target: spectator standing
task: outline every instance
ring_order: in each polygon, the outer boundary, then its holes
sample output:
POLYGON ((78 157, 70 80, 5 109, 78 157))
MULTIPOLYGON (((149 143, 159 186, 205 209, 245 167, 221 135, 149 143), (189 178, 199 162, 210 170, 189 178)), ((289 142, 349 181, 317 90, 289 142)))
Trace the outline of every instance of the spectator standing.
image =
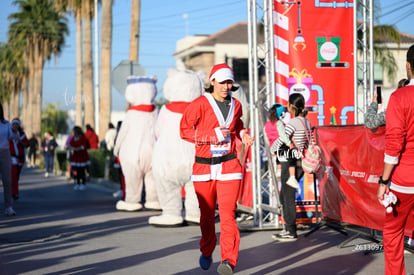
MULTIPOLYGON (((120 198, 121 200, 125 200, 125 180, 119 158, 119 156, 113 156, 113 166, 116 171, 118 180, 120 184, 120 189, 117 191, 113 193, 113 197, 116 198, 120 198)), ((116 142, 118 135, 120 129, 122 125, 122 121, 118 121, 116 129, 116 136, 115 134, 114 144, 116 144, 116 142)))
POLYGON ((73 151, 70 162, 73 171, 74 169, 76 174, 75 179, 75 183, 74 190, 86 190, 86 177, 85 173, 86 167, 90 165, 89 157, 87 149, 87 141, 85 136, 82 130, 78 125, 73 128, 73 137, 69 143, 69 149, 73 151))
POLYGON ((49 177, 50 174, 53 174, 54 168, 54 161, 55 149, 56 149, 58 145, 53 136, 50 132, 45 132, 45 137, 42 142, 41 146, 42 146, 44 158, 45 166, 45 177, 49 177))
POLYGON ((12 165, 11 170, 12 192, 12 196, 14 200, 19 200, 19 182, 20 174, 25 162, 25 148, 29 146, 29 141, 26 136, 26 135, 21 126, 21 122, 20 122, 19 118, 14 118, 11 122, 11 126, 14 131, 19 133, 19 139, 9 139, 9 145, 11 157, 11 163, 12 165))
POLYGON ((378 112, 379 107, 378 105, 376 93, 373 97, 373 100, 367 110, 367 111, 364 116, 364 124, 366 128, 370 129, 374 129, 385 125, 385 111, 378 112))
MULTIPOLYGON (((377 101, 377 97, 376 92, 373 97, 373 98, 372 102, 368 108, 366 113, 364 116, 364 125, 369 129, 374 129, 385 125, 385 119, 386 115, 385 111, 381 111, 381 112, 378 111, 379 107, 379 105, 377 101)), ((401 79, 398 83, 398 88, 408 85, 410 81, 406 79, 401 79)))
POLYGON ((408 49, 407 56, 406 70, 409 81, 408 85, 397 90, 391 94, 387 108, 386 119, 385 147, 384 158, 384 167, 382 175, 379 180, 379 187, 377 193, 377 197, 381 205, 385 194, 391 191, 397 196, 398 202, 394 207, 392 213, 386 213, 385 223, 383 229, 383 236, 385 267, 385 275, 396 274, 400 275, 406 274, 404 258, 404 232, 406 221, 414 207, 414 181, 412 176, 412 172, 414 165, 414 96, 414 44, 408 49))
MULTIPOLYGON (((113 152, 114 147, 115 143, 115 139, 117 134, 117 131, 112 123, 109 123, 108 125, 108 129, 106 133, 104 138, 106 147, 106 150, 109 152, 113 152)), ((111 154, 112 156, 112 153, 111 154)))
POLYGON ((68 165, 68 180, 69 180, 75 177, 74 176, 73 170, 70 163, 72 156, 73 153, 71 148, 70 147, 70 141, 72 140, 73 136, 73 129, 72 131, 68 136, 65 143, 66 157, 68 165))
POLYGON ((12 206, 13 199, 12 198, 11 173, 11 156, 9 146, 9 139, 18 139, 18 132, 13 131, 10 124, 4 117, 4 112, 2 104, 0 102, 0 171, 2 182, 3 188, 3 192, 5 208, 5 212, 4 212, 6 216, 12 216, 16 214, 12 206))
POLYGON ((89 125, 91 124, 87 124, 86 126, 86 130, 85 134, 84 134, 88 142, 90 150, 91 149, 98 149, 99 145, 99 139, 93 128, 89 125))
POLYGON ((39 144, 38 139, 37 139, 35 134, 33 133, 31 138, 29 140, 29 148, 28 153, 29 163, 29 167, 34 167, 36 166, 36 162, 37 152, 39 148, 39 144))
MULTIPOLYGON (((293 241, 297 240, 296 215, 296 208, 295 199, 296 189, 288 184, 289 178, 290 178, 289 171, 290 166, 295 165, 296 180, 298 181, 303 175, 303 170, 301 166, 300 160, 304 150, 308 147, 309 141, 307 137, 311 136, 313 140, 310 122, 305 118, 306 114, 305 107, 305 99, 301 94, 296 93, 289 96, 288 110, 293 118, 286 124, 286 134, 295 144, 295 148, 291 149, 287 158, 283 156, 278 156, 282 166, 281 175, 281 187, 280 198, 283 209, 283 217, 286 223, 286 232, 278 234, 272 235, 273 238, 282 241, 293 241)), ((271 152, 278 152, 282 145, 284 144, 280 137, 271 145, 271 152)))
POLYGON ((201 254, 199 260, 200 267, 204 270, 210 269, 212 261, 212 254, 215 248, 217 240, 215 229, 215 211, 217 201, 220 218, 220 234, 221 262, 217 270, 219 274, 232 274, 238 259, 240 236, 235 217, 237 207, 236 203, 242 177, 241 165, 236 156, 236 138, 240 139, 246 146, 250 146, 253 140, 243 128, 242 115, 242 107, 239 101, 231 97, 231 91, 234 80, 233 70, 224 63, 213 66, 209 77, 211 85, 206 89, 206 93, 193 101, 185 110, 180 125, 180 134, 184 140, 195 143, 195 161, 191 178, 194 183, 201 214, 200 221, 201 235, 200 248, 201 254))

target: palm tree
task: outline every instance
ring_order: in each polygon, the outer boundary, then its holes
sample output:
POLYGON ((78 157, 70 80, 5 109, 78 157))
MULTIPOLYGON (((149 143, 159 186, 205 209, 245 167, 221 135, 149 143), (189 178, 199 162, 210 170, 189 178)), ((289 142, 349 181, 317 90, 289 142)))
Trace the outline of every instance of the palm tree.
POLYGON ((76 30, 76 104, 76 114, 75 121, 76 125, 83 126, 83 119, 82 115, 83 109, 83 103, 82 99, 83 95, 83 82, 82 51, 82 13, 81 15, 82 0, 56 0, 54 3, 57 8, 63 12, 73 13, 75 18, 76 30))
POLYGON ((83 32, 84 36, 83 45, 83 73, 84 95, 84 125, 90 124, 95 129, 94 108, 94 100, 93 69, 93 62, 92 39, 92 20, 94 12, 94 0, 83 0, 82 3, 81 11, 83 22, 83 32))
POLYGON ((10 115, 6 114, 9 119, 19 116, 19 103, 20 93, 21 89, 24 84, 25 75, 26 71, 24 65, 22 53, 22 49, 21 45, 8 43, 0 45, 0 61, 1 59, 0 68, 0 96, 2 99, 3 105, 7 105, 8 110, 10 110, 10 115))
POLYGON ((26 125, 33 125, 33 131, 36 135, 40 135, 41 129, 42 90, 43 82, 43 69, 45 61, 60 53, 65 41, 65 36, 68 32, 67 20, 62 14, 57 12, 51 2, 42 0, 17 0, 13 2, 19 7, 19 11, 10 15, 9 19, 11 23, 9 31, 9 39, 12 41, 20 41, 25 43, 24 52, 25 61, 27 62, 29 71, 29 98, 33 107, 32 114, 29 118, 32 121, 27 121, 26 125))
POLYGON ((92 20, 94 12, 94 0, 56 0, 55 4, 60 10, 68 12, 73 12, 75 16, 76 26, 76 46, 77 58, 76 65, 77 69, 76 76, 77 81, 76 96, 76 125, 83 125, 90 124, 94 129, 95 125, 94 115, 93 72, 92 37, 92 20), (84 116, 82 119, 82 111, 84 111, 84 116), (83 42, 82 39, 82 33, 83 35, 83 42))
POLYGON ((9 57, 10 48, 8 44, 0 44, 0 61, 1 59, 0 66, 0 101, 3 106, 5 118, 9 118, 9 107, 10 91, 9 87, 10 85, 8 80, 10 76, 11 72, 10 68, 11 66, 11 60, 7 57, 9 57))
POLYGON ((384 70, 387 75, 392 81, 395 80, 396 74, 398 70, 398 65, 392 52, 387 48, 383 46, 387 41, 391 41, 400 44, 401 40, 400 34, 394 26, 388 25, 377 25, 373 27, 374 39, 374 60, 379 63, 384 70))
POLYGON ((101 58, 101 71, 100 104, 99 135, 102 140, 108 127, 110 121, 111 113, 111 71, 112 29, 112 10, 113 0, 107 0, 102 2, 102 26, 101 31, 102 35, 101 58))

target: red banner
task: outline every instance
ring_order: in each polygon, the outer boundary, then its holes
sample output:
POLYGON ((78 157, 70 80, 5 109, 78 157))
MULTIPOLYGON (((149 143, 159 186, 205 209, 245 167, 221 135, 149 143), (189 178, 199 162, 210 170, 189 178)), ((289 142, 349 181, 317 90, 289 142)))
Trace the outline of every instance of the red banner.
POLYGON ((327 0, 323 1, 286 1, 276 0, 274 4, 274 29, 276 81, 276 101, 285 105, 291 93, 301 93, 306 101, 306 107, 309 112, 308 117, 313 125, 324 125, 335 124, 338 117, 338 124, 354 124, 354 111, 355 107, 354 92, 354 32, 353 1, 344 0, 334 1, 327 0))
MULTIPOLYGON (((376 196, 378 187, 378 181, 379 177, 382 173, 384 164, 385 127, 381 127, 374 131, 368 129, 362 126, 328 127, 317 127, 317 138, 322 150, 324 154, 324 162, 326 167, 323 179, 319 182, 322 208, 322 212, 325 217, 377 230, 382 230, 385 217, 385 207, 380 205, 376 196)), ((408 236, 412 236, 414 229, 414 212, 408 219, 405 233, 408 236)))

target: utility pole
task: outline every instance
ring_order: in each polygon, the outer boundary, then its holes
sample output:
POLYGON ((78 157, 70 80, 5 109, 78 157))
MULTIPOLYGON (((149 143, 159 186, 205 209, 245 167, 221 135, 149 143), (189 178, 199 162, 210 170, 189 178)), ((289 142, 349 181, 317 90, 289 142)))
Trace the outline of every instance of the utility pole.
MULTIPOLYGON (((132 64, 134 61, 138 64, 139 54, 139 50, 140 28, 140 18, 141 0, 132 0, 131 15, 130 41, 129 59, 131 62, 131 67, 132 69, 132 64)), ((135 72, 131 72, 132 75, 135 72)))
POLYGON ((98 59, 99 55, 98 50, 99 52, 98 27, 98 0, 94 0, 94 20, 95 26, 94 30, 95 46, 95 68, 94 72, 95 72, 94 78, 95 84, 94 94, 95 114, 94 113, 95 119, 95 130, 98 134, 99 132, 99 109, 100 111, 99 102, 99 61, 98 59))

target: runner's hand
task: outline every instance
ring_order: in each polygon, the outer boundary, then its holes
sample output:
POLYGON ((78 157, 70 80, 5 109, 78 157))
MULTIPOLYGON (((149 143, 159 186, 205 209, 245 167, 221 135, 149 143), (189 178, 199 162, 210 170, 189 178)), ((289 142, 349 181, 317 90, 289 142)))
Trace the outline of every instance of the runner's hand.
POLYGON ((220 130, 224 137, 226 137, 230 135, 230 130, 224 126, 220 126, 220 130))
POLYGON ((380 204, 383 205, 383 204, 382 200, 383 202, 384 194, 385 194, 389 192, 389 188, 388 185, 384 184, 380 184, 378 188, 377 195, 377 199, 378 199, 380 204))
POLYGON ((250 134, 245 133, 242 138, 243 145, 244 143, 247 146, 251 146, 253 144, 254 138, 249 135, 250 134))

